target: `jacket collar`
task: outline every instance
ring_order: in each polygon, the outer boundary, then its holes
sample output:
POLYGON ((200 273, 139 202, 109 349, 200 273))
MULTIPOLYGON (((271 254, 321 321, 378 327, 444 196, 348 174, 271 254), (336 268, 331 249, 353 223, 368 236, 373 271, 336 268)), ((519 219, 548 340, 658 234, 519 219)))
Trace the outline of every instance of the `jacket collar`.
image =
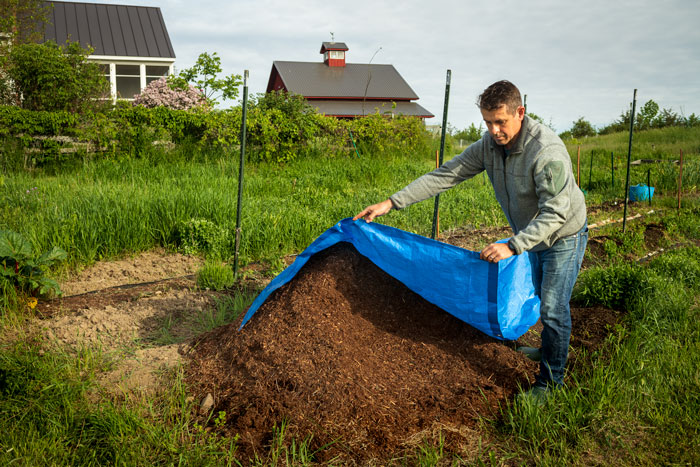
POLYGON ((522 153, 524 149, 524 145, 529 125, 529 116, 525 115, 522 122, 521 128, 514 146, 510 151, 511 155, 522 153))

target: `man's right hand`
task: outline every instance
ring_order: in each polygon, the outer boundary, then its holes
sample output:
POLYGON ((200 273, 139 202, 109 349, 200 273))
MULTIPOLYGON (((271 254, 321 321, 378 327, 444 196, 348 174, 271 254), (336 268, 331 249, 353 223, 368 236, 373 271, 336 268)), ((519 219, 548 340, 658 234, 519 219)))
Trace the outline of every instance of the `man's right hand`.
POLYGON ((366 222, 371 222, 375 218, 383 215, 389 212, 393 207, 392 200, 388 199, 381 202, 367 207, 353 218, 353 222, 361 218, 364 218, 366 222))

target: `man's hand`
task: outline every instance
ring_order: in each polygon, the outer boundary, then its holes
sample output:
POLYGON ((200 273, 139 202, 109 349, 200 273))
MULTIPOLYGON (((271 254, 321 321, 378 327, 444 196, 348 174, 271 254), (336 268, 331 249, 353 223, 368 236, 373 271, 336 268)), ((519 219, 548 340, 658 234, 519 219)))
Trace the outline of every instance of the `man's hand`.
POLYGON ((480 254, 480 259, 494 263, 506 258, 513 256, 513 252, 510 248, 507 243, 492 243, 483 249, 480 254))
POLYGON ((360 218, 364 218, 366 222, 371 222, 375 218, 383 215, 389 212, 393 207, 392 200, 388 199, 381 202, 367 207, 353 218, 353 222, 360 218))

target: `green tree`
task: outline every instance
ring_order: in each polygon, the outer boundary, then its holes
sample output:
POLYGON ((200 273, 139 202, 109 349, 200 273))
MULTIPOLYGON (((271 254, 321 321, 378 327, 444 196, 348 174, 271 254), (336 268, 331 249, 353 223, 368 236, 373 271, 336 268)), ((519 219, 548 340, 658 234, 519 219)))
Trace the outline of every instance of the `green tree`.
POLYGON ((195 64, 191 67, 181 71, 177 76, 171 77, 170 81, 173 86, 185 89, 188 83, 193 85, 200 89, 209 103, 213 106, 218 103, 217 99, 221 98, 225 100, 234 100, 238 97, 239 87, 242 83, 242 79, 241 75, 232 74, 224 77, 218 77, 222 70, 221 65, 221 61, 216 52, 210 54, 206 52, 200 54, 195 64))
POLYGON ((573 138, 578 138, 590 136, 595 136, 596 132, 592 125, 581 116, 577 121, 573 122, 573 125, 570 131, 573 138))
POLYGON ((641 107, 638 113, 635 117, 635 129, 640 130, 644 130, 652 128, 654 120, 657 115, 659 111, 659 105, 655 102, 653 100, 649 100, 641 107))
POLYGON ((469 127, 454 133, 454 137, 458 140, 464 140, 467 142, 472 142, 476 141, 480 139, 484 131, 482 122, 478 128, 472 122, 469 127))
POLYGON ((78 42, 68 43, 64 46, 59 46, 52 42, 41 44, 30 43, 13 46, 8 55, 5 72, 11 83, 11 89, 22 108, 30 110, 46 110, 51 111, 60 110, 76 112, 94 106, 97 98, 106 96, 108 84, 97 64, 88 62, 87 57, 91 51, 81 48, 78 42))
POLYGON ((669 108, 664 108, 654 119, 651 124, 652 128, 662 128, 672 126, 679 126, 684 124, 684 120, 680 115, 669 108))
POLYGON ((46 2, 39 0, 0 0, 0 32, 3 36, 5 45, 23 43, 35 42, 41 39, 41 31, 38 25, 45 24, 52 6, 46 2))
POLYGON ((46 24, 51 5, 39 0, 0 0, 0 105, 19 105, 18 96, 8 76, 9 54, 12 48, 22 43, 38 42, 41 38, 40 24, 46 24))
POLYGON ((698 116, 694 113, 690 114, 685 120, 685 125, 689 127, 700 126, 700 117, 698 116))

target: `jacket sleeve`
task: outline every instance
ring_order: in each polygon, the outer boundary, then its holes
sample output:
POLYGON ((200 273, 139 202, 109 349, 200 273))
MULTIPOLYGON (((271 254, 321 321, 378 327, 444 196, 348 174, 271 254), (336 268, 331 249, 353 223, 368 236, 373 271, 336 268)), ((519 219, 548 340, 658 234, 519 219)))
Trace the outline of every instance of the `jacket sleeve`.
POLYGON ((540 156, 535 164, 533 174, 538 203, 538 212, 528 225, 510 239, 509 244, 516 254, 520 254, 549 239, 567 222, 566 213, 570 212, 571 198, 573 191, 578 189, 575 182, 568 157, 565 158, 557 146, 551 146, 543 149, 540 156))
POLYGON ((420 177, 401 190, 389 197, 396 209, 401 209, 439 194, 476 175, 484 170, 483 153, 483 138, 467 147, 462 153, 448 161, 438 168, 420 177))

